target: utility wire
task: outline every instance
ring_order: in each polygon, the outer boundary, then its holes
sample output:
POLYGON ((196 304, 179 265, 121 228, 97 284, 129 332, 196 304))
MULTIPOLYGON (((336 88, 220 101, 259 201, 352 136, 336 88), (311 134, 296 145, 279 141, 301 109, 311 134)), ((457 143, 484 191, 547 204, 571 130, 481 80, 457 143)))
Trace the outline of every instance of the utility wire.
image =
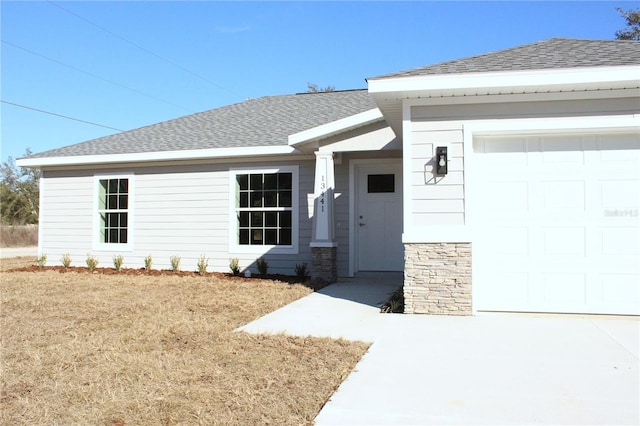
POLYGON ((43 110, 28 106, 4 100, 0 100, 0 102, 6 104, 26 109, 36 111, 38 112, 55 116, 92 125, 122 132, 124 130, 104 125, 64 115, 43 110))
POLYGON ((173 103, 141 91, 116 82, 68 64, 26 48, 4 40, 0 40, 5 44, 24 51, 73 70, 90 76, 108 83, 128 90, 144 96, 186 111, 192 113, 196 112, 192 110, 173 103))
POLYGON ((165 62, 170 64, 175 67, 212 85, 242 99, 245 99, 245 97, 202 76, 182 66, 177 63, 154 52, 131 41, 97 24, 79 15, 52 1, 47 0, 48 3, 85 22, 118 39, 136 48, 165 62))

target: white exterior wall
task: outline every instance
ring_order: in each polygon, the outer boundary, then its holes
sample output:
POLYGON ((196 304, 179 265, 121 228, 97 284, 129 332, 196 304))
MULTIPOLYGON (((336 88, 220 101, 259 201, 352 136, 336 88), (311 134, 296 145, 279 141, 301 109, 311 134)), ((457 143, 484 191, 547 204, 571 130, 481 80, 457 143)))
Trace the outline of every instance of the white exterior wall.
POLYGON ((181 256, 181 269, 194 271, 201 254, 209 259, 209 271, 229 272, 229 258, 238 257, 242 268, 249 267, 257 272, 254 262, 260 254, 229 253, 230 202, 229 169, 239 167, 272 167, 294 165, 299 166, 299 235, 298 254, 265 254, 270 273, 294 274, 296 264, 306 262, 310 265, 311 216, 305 213, 309 194, 313 194, 314 161, 278 161, 254 163, 223 163, 185 166, 137 167, 114 169, 66 171, 44 170, 41 193, 41 230, 40 251, 48 256, 50 265, 58 265, 63 254, 70 253, 73 266, 84 266, 88 252, 99 258, 99 267, 113 267, 112 258, 117 254, 124 256, 124 268, 140 268, 144 266, 144 257, 152 255, 154 269, 169 269, 171 255, 181 256), (133 248, 129 251, 96 249, 96 209, 95 176, 107 176, 132 175, 132 199, 129 240, 133 248))
MULTIPOLYGON (((543 131, 547 118, 550 130, 554 128, 553 120, 575 119, 574 123, 566 125, 564 131, 570 131, 571 127, 586 128, 597 126, 598 119, 602 121, 602 127, 606 128, 610 117, 631 117, 638 112, 637 99, 633 97, 612 99, 548 100, 522 102, 524 95, 502 96, 496 97, 486 96, 458 98, 444 99, 413 99, 404 101, 403 110, 404 121, 403 132, 404 168, 411 173, 405 173, 404 228, 403 240, 408 243, 415 242, 468 242, 472 240, 468 217, 469 174, 467 169, 472 161, 472 128, 481 128, 491 134, 491 126, 497 134, 509 127, 508 122, 516 123, 509 132, 516 134, 528 131, 522 121, 531 120, 533 131, 543 131), (448 174, 442 178, 433 176, 435 148, 439 146, 448 146, 448 174)), ((536 99, 536 95, 528 95, 528 99, 536 99)))
POLYGON ((411 225, 419 227, 436 223, 440 225, 464 225, 464 178, 463 155, 463 128, 461 122, 413 122, 412 127, 411 150, 412 154, 410 174, 411 200, 413 207, 413 213, 411 217, 411 225), (435 176, 435 164, 434 159, 436 148, 441 146, 448 147, 448 172, 446 176, 435 176))
POLYGON ((408 255, 405 265, 405 302, 411 312, 458 313, 467 306, 466 294, 471 291, 471 313, 481 310, 623 314, 638 314, 637 261, 637 199, 638 169, 637 156, 640 108, 637 97, 611 99, 481 103, 480 98, 439 100, 424 99, 405 101, 403 109, 404 166, 412 175, 405 174, 405 226, 403 238, 408 255), (449 174, 441 180, 430 181, 435 146, 447 146, 449 150, 449 174), (471 280, 467 281, 467 263, 453 251, 461 247, 471 252, 471 280), (606 208, 634 216, 623 222, 606 217, 606 208), (483 142, 488 140, 500 148, 496 154, 483 153, 483 142), (623 201, 608 208, 605 195, 623 201), (563 208, 554 210, 556 204, 563 208))

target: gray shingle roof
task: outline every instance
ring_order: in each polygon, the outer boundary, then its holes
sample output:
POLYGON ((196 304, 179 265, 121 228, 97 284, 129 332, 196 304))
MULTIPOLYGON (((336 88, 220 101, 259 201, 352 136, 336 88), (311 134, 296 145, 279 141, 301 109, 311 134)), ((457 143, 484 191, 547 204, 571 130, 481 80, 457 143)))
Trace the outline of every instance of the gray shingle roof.
POLYGON ((32 155, 28 158, 37 158, 94 155, 118 154, 218 148, 247 147, 287 145, 289 135, 376 108, 375 104, 366 90, 358 90, 300 94, 264 97, 226 106, 128 131, 32 155))
POLYGON ((566 68, 629 65, 640 65, 640 42, 623 40, 592 40, 557 38, 550 39, 507 49, 427 66, 370 78, 376 79, 458 73, 467 73, 566 68))

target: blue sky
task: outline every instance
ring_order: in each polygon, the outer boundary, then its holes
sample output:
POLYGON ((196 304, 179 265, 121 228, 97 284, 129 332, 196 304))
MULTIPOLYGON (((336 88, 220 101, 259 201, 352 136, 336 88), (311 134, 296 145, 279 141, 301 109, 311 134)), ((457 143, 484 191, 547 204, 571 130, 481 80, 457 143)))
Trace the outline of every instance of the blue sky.
MULTIPOLYGON (((1 1, 1 100, 123 130, 127 130, 257 97, 307 91, 307 83, 334 87, 338 90, 366 88, 365 78, 556 37, 613 39, 615 31, 625 26, 615 7, 626 9, 637 8, 637 2, 612 1, 602 2, 478 2, 363 2, 69 2, 1 1)), ((1 108, 2 161, 22 156, 28 146, 37 153, 111 134, 116 131, 2 103, 1 108)))

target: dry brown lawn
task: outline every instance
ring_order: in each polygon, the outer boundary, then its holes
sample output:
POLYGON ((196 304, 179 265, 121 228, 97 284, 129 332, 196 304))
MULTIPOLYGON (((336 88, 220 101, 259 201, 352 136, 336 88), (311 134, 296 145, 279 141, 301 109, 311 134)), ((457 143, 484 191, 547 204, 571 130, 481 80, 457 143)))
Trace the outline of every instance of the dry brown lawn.
POLYGON ((37 272, 6 272, 9 267, 24 266, 24 260, 2 260, 0 294, 1 365, 0 424, 85 424, 111 425, 200 424, 311 424, 322 406, 368 348, 366 344, 326 339, 250 335, 232 330, 311 292, 307 287, 266 280, 234 281, 218 277, 136 276, 47 271, 37 272))

